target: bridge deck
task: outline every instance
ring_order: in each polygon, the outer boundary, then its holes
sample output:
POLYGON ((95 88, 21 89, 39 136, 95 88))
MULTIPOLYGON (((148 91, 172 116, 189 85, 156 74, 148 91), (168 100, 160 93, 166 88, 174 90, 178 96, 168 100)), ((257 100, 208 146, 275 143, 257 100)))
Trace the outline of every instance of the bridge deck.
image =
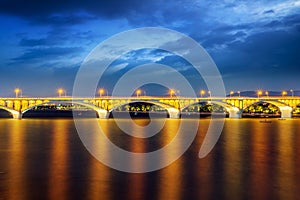
MULTIPOLYGON (((182 97, 154 97, 150 96, 128 97, 115 97, 105 96, 100 98, 98 97, 34 97, 4 98, 0 98, 0 103, 1 109, 4 109, 10 112, 17 118, 19 113, 21 113, 38 105, 63 102, 74 103, 83 105, 88 107, 97 111, 104 110, 108 111, 120 105, 126 104, 132 102, 144 101, 156 103, 162 105, 166 105, 165 107, 171 111, 171 109, 175 109, 180 111, 181 109, 193 104, 201 101, 206 102, 222 102, 232 106, 232 108, 238 108, 238 110, 233 109, 228 111, 234 116, 239 117, 238 112, 240 112, 248 106, 260 101, 269 102, 275 105, 283 104, 286 105, 286 109, 281 109, 282 112, 286 112, 284 116, 289 116, 293 108, 300 105, 300 97, 292 97, 288 96, 280 97, 263 97, 259 98, 251 97, 207 97, 203 98, 197 97, 198 98, 182 97)), ((178 115, 177 111, 172 110, 175 114, 173 115, 178 115)))

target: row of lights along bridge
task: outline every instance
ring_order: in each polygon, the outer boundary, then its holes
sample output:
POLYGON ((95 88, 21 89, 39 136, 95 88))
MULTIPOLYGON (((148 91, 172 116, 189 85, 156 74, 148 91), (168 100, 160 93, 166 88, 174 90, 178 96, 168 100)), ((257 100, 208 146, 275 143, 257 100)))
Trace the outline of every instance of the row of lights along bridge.
MULTIPOLYGON (((258 90, 257 93, 257 97, 259 98, 265 95, 265 96, 269 97, 269 91, 258 90)), ((201 90, 199 91, 200 97, 205 97, 205 95, 211 97, 211 91, 201 90)), ((101 97, 105 95, 108 96, 108 92, 106 89, 102 88, 98 89, 99 97, 101 97)), ((67 94, 65 89, 61 88, 60 87, 57 91, 59 97, 66 96, 67 94)), ((145 90, 137 89, 135 92, 136 97, 138 97, 142 95, 146 96, 146 92, 145 90)), ((22 94, 22 90, 19 88, 15 88, 15 90, 14 90, 16 98, 24 96, 22 94)), ((178 94, 180 92, 174 89, 170 89, 168 93, 170 97, 172 97, 178 94)), ((234 92, 236 91, 230 91, 230 97, 234 96, 236 94, 240 97, 241 92, 240 91, 234 92)), ((282 97, 287 96, 288 94, 288 92, 284 90, 284 91, 281 92, 282 97)), ((292 97, 294 97, 294 90, 289 90, 289 91, 292 97)))

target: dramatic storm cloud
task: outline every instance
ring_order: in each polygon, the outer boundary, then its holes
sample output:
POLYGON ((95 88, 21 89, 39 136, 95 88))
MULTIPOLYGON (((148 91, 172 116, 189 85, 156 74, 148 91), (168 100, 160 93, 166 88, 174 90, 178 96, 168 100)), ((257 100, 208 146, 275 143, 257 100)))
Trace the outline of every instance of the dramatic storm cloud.
MULTIPOLYGON (((131 29, 149 26, 169 28, 183 33, 191 37, 204 47, 215 61, 223 77, 227 90, 244 90, 262 88, 271 90, 294 89, 299 89, 300 85, 297 80, 300 73, 300 1, 296 0, 254 1, 237 0, 195 1, 180 0, 176 1, 167 0, 141 1, 136 0, 120 1, 115 0, 109 1, 88 0, 84 1, 46 0, 42 1, 32 0, 2 0, 0 4, 0 22, 2 26, 0 34, 0 96, 12 96, 14 87, 22 87, 25 96, 55 96, 56 88, 63 87, 70 93, 77 70, 84 59, 97 44, 117 33, 131 29)), ((167 52, 152 50, 142 50, 124 55, 111 66, 107 73, 107 75, 117 73, 113 79, 117 79, 120 72, 140 64, 151 63, 158 63, 171 66, 190 78, 196 89, 205 88, 203 81, 196 78, 188 63, 167 52)))

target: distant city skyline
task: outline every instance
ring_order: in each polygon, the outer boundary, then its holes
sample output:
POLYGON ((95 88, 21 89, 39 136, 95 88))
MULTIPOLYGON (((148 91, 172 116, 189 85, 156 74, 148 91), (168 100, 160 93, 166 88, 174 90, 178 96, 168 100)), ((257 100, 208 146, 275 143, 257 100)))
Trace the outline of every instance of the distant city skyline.
MULTIPOLYGON (((261 89, 271 91, 300 91, 299 79, 300 71, 300 1, 291 0, 259 1, 251 2, 243 0, 189 1, 184 0, 178 1, 149 1, 143 2, 134 0, 124 1, 75 1, 71 3, 67 1, 28 1, 12 0, 0 2, 0 21, 2 28, 0 35, 0 97, 14 97, 16 88, 21 88, 23 96, 55 96, 59 88, 63 88, 69 96, 71 93, 76 73, 84 59, 99 43, 119 32, 142 27, 163 27, 175 30, 190 36, 205 48, 215 62, 222 76, 227 94, 231 91, 256 91, 261 89)), ((190 65, 183 60, 173 55, 163 51, 146 49, 125 55, 120 55, 120 59, 110 65, 110 72, 99 85, 111 92, 113 88, 113 82, 127 70, 139 65, 147 63, 157 63, 171 66, 189 78, 196 92, 206 88, 204 81, 195 77, 190 65)), ((164 88, 156 86, 147 86, 146 94, 152 94, 163 95, 164 88)))

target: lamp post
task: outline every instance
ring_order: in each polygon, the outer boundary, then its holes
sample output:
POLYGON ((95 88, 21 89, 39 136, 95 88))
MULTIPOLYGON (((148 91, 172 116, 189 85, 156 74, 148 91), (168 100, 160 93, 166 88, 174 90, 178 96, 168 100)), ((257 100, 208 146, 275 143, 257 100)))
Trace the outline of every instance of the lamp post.
POLYGON ((260 90, 256 92, 258 93, 257 94, 258 98, 260 98, 260 96, 264 93, 260 90))
POLYGON ((288 94, 287 93, 286 91, 282 91, 282 97, 283 97, 288 94))
POLYGON ((98 92, 99 92, 99 97, 101 98, 105 91, 103 88, 100 88, 98 92))
POLYGON ((201 90, 200 93, 201 99, 203 96, 203 94, 204 96, 206 92, 205 91, 205 90, 201 90))
POLYGON ((57 90, 59 97, 61 97, 64 92, 64 89, 60 88, 57 90))
POLYGON ((211 92, 212 91, 208 90, 208 93, 211 99, 211 92))
POLYGON ((269 92, 267 91, 265 91, 265 95, 269 98, 269 92))
POLYGON ((239 98, 240 96, 240 91, 237 91, 239 98))
POLYGON ((290 91, 292 95, 293 98, 294 96, 294 92, 292 88, 290 91))
POLYGON ((170 89, 169 92, 171 98, 173 95, 175 95, 175 90, 174 89, 170 89))
POLYGON ((137 89, 139 90, 136 90, 136 95, 137 97, 140 96, 141 92, 142 92, 141 89, 137 89))
POLYGON ((234 96, 234 91, 230 91, 230 96, 231 98, 233 94, 234 96))
POLYGON ((15 89, 14 91, 17 99, 19 96, 19 94, 20 92, 22 97, 22 90, 19 88, 15 88, 15 89))

